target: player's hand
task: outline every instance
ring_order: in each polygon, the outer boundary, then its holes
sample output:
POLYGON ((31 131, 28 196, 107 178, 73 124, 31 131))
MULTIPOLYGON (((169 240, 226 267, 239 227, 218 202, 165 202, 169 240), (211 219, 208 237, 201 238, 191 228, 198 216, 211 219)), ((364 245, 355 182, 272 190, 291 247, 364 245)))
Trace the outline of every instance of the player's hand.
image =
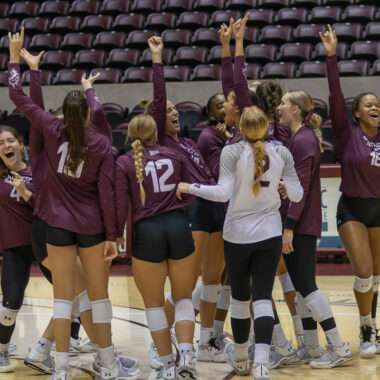
POLYGON ((332 28, 329 24, 328 26, 328 30, 323 33, 319 32, 319 35, 325 47, 328 56, 334 56, 336 53, 337 44, 338 40, 337 41, 336 31, 332 29, 332 28))
POLYGON ((282 251, 284 254, 288 254, 293 252, 294 251, 293 246, 293 240, 294 234, 293 230, 285 229, 284 228, 283 237, 282 251))
POLYGON ((180 182, 177 187, 176 194, 177 198, 181 200, 182 200, 182 196, 181 195, 182 193, 189 194, 190 187, 191 185, 187 183, 181 182, 180 182))
POLYGON ((118 251, 117 246, 115 241, 107 241, 105 242, 104 251, 104 260, 109 263, 110 266, 112 264, 112 260, 118 256, 118 251))
POLYGON ((17 172, 12 171, 9 173, 13 176, 13 180, 8 183, 13 186, 14 186, 19 196, 20 196, 27 202, 31 196, 31 192, 26 188, 25 183, 23 179, 17 172))
POLYGON ((280 181, 278 188, 278 190, 282 198, 285 199, 288 197, 286 187, 284 182, 282 181, 280 181))
POLYGON ((148 41, 149 46, 152 56, 152 62, 155 63, 162 63, 162 55, 163 47, 164 47, 162 38, 157 36, 154 36, 148 39, 148 41))
POLYGON ((232 34, 232 33, 234 22, 233 17, 232 19, 231 17, 230 22, 228 27, 224 22, 221 26, 218 33, 220 34, 220 37, 222 45, 229 45, 232 34))
POLYGON ((20 57, 23 58, 28 65, 31 70, 38 70, 39 68, 39 64, 42 57, 45 52, 43 51, 42 51, 37 55, 33 55, 26 50, 28 49, 22 48, 20 53, 20 57))
POLYGON ((85 72, 82 76, 81 81, 82 87, 85 92, 88 89, 92 88, 93 83, 98 79, 101 74, 99 73, 98 73, 95 75, 90 74, 90 75, 87 79, 85 72))
POLYGON ((235 36, 236 41, 241 40, 243 40, 244 36, 245 29, 248 18, 250 13, 248 11, 243 18, 236 21, 233 26, 233 32, 235 36))
POLYGON ((222 123, 218 123, 215 128, 215 130, 218 136, 224 141, 228 140, 229 137, 230 139, 231 134, 228 132, 226 124, 222 123))
POLYGON ((125 239, 124 237, 120 237, 116 239, 117 246, 118 250, 119 256, 124 258, 125 256, 126 258, 126 252, 122 252, 120 249, 121 246, 123 250, 124 248, 125 250, 125 239))
POLYGON ((12 35, 9 31, 8 35, 9 41, 10 61, 10 63, 19 63, 19 60, 24 40, 24 27, 22 27, 20 33, 15 33, 12 35))

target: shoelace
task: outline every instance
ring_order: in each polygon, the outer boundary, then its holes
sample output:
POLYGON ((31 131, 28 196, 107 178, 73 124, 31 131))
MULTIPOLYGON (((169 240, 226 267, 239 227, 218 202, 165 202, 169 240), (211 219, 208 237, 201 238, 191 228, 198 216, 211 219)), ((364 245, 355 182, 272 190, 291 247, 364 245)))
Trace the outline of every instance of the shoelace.
POLYGON ((211 351, 213 347, 214 348, 217 350, 219 350, 219 346, 217 340, 217 338, 211 338, 208 343, 208 350, 211 351))
POLYGON ((360 337, 363 341, 364 342, 371 342, 372 328, 369 326, 361 326, 360 328, 361 332, 360 337))

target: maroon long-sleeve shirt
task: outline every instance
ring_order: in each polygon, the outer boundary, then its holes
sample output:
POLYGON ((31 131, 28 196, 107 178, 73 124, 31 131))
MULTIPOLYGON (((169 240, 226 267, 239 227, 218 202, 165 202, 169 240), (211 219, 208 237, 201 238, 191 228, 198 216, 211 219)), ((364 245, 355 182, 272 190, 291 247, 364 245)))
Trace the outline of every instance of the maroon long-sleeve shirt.
POLYGON ((341 192, 348 197, 371 198, 380 198, 380 133, 373 137, 368 136, 357 126, 352 123, 347 117, 344 96, 341 89, 336 56, 328 57, 326 61, 329 88, 330 92, 329 100, 332 125, 341 162, 342 178, 340 188, 341 192))

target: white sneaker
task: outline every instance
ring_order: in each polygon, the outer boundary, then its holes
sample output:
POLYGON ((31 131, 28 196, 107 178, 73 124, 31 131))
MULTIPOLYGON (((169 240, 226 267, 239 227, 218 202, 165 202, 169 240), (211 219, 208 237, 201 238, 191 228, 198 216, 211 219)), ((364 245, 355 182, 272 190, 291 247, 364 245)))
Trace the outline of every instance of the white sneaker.
POLYGON ((14 352, 15 350, 16 352, 17 346, 17 345, 10 343, 8 349, 8 353, 10 354, 14 352))
POLYGON ((24 362, 25 365, 38 371, 44 374, 52 374, 54 371, 54 362, 52 358, 49 353, 45 354, 42 354, 37 351, 33 348, 29 350, 28 355, 25 357, 24 362))
POLYGON ((129 369, 122 366, 119 360, 116 360, 114 364, 109 367, 103 367, 103 365, 100 369, 100 376, 102 380, 129 380, 136 379, 141 375, 141 371, 137 369, 129 369))
POLYGON ((0 373, 4 373, 16 371, 15 370, 16 367, 11 363, 9 359, 9 355, 8 351, 1 351, 0 354, 0 373))
POLYGON ((78 351, 82 353, 92 353, 96 352, 96 348, 94 344, 89 340, 87 340, 87 342, 82 341, 84 342, 82 343, 78 346, 74 346, 73 348, 78 351))
POLYGON ((68 370, 61 370, 53 373, 53 375, 48 379, 51 380, 69 380, 71 379, 70 374, 68 370))
POLYGON ((167 368, 163 367, 158 371, 156 376, 155 379, 158 380, 171 380, 178 379, 177 374, 177 368, 174 364, 173 366, 167 368))
POLYGON ((377 351, 375 342, 376 338, 376 333, 374 329, 372 327, 363 325, 364 326, 360 326, 360 342, 358 346, 359 352, 361 358, 371 358, 375 355, 377 351))
POLYGON ((342 346, 334 346, 330 344, 326 345, 326 350, 325 354, 321 357, 310 362, 310 366, 313 368, 333 368, 343 364, 344 363, 353 359, 354 356, 347 342, 342 346))
POLYGON ((217 343, 216 338, 212 338, 206 343, 198 343, 198 349, 196 353, 196 358, 198 361, 211 362, 215 362, 222 363, 226 362, 226 359, 224 354, 224 350, 220 350, 217 343))
POLYGON ((285 364, 290 361, 296 357, 296 351, 293 349, 292 344, 290 341, 288 341, 282 345, 273 345, 270 347, 269 362, 269 367, 270 369, 274 369, 278 367, 283 364, 285 364))
MULTIPOLYGON (((139 362, 135 359, 127 358, 128 357, 123 357, 119 356, 115 351, 115 356, 120 362, 122 366, 130 370, 130 373, 134 374, 132 373, 135 371, 140 371, 136 368, 139 362)), ((94 372, 98 375, 100 375, 101 367, 100 355, 96 355, 92 367, 94 372)))
POLYGON ((296 337, 297 346, 297 350, 301 348, 304 342, 304 334, 298 334, 296 337))
POLYGON ((226 361, 227 363, 231 365, 234 370, 235 374, 239 376, 247 376, 251 374, 253 361, 250 361, 249 359, 242 361, 238 362, 234 360, 234 356, 235 346, 234 342, 229 342, 225 347, 225 352, 224 350, 226 361))
POLYGON ((296 355, 296 356, 286 364, 307 364, 314 360, 323 356, 325 352, 324 348, 320 345, 316 346, 309 346, 305 344, 303 344, 301 348, 297 350, 296 355))
POLYGON ((81 338, 79 337, 77 338, 79 339, 77 339, 70 337, 70 348, 74 350, 80 351, 81 342, 81 338))
POLYGON ((149 358, 150 364, 152 368, 157 369, 163 367, 163 363, 161 361, 155 345, 153 340, 147 352, 149 358))
POLYGON ((178 367, 178 378, 181 379, 197 379, 198 375, 197 374, 196 368, 191 354, 187 354, 189 355, 184 355, 180 357, 178 367))
POLYGON ((259 364, 255 367, 254 372, 253 379, 256 380, 268 380, 270 379, 269 375, 269 371, 266 365, 260 364, 259 364))

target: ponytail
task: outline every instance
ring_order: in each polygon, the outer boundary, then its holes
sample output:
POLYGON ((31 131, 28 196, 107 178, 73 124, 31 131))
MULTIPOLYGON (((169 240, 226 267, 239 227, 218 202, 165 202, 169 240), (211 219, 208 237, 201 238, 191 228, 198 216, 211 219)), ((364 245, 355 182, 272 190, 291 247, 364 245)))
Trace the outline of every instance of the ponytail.
POLYGON ((139 104, 140 107, 143 108, 145 116, 146 115, 150 115, 152 113, 153 101, 148 99, 142 99, 139 104))
POLYGON ((145 204, 146 196, 145 191, 143 185, 144 178, 143 173, 144 169, 143 150, 143 146, 140 139, 138 138, 133 141, 132 145, 133 151, 133 155, 136 172, 136 178, 140 188, 140 194, 141 202, 144 207, 145 204))
POLYGON ((311 111, 311 113, 306 123, 306 119, 305 121, 305 126, 309 127, 314 133, 318 139, 321 151, 322 152, 324 151, 322 147, 322 134, 320 126, 322 122, 322 119, 320 115, 311 111))
POLYGON ((259 194, 261 188, 261 184, 260 179, 264 172, 264 163, 267 158, 267 153, 265 149, 264 144, 262 140, 258 140, 252 144, 252 148, 254 155, 255 173, 255 177, 252 189, 255 196, 259 194))

